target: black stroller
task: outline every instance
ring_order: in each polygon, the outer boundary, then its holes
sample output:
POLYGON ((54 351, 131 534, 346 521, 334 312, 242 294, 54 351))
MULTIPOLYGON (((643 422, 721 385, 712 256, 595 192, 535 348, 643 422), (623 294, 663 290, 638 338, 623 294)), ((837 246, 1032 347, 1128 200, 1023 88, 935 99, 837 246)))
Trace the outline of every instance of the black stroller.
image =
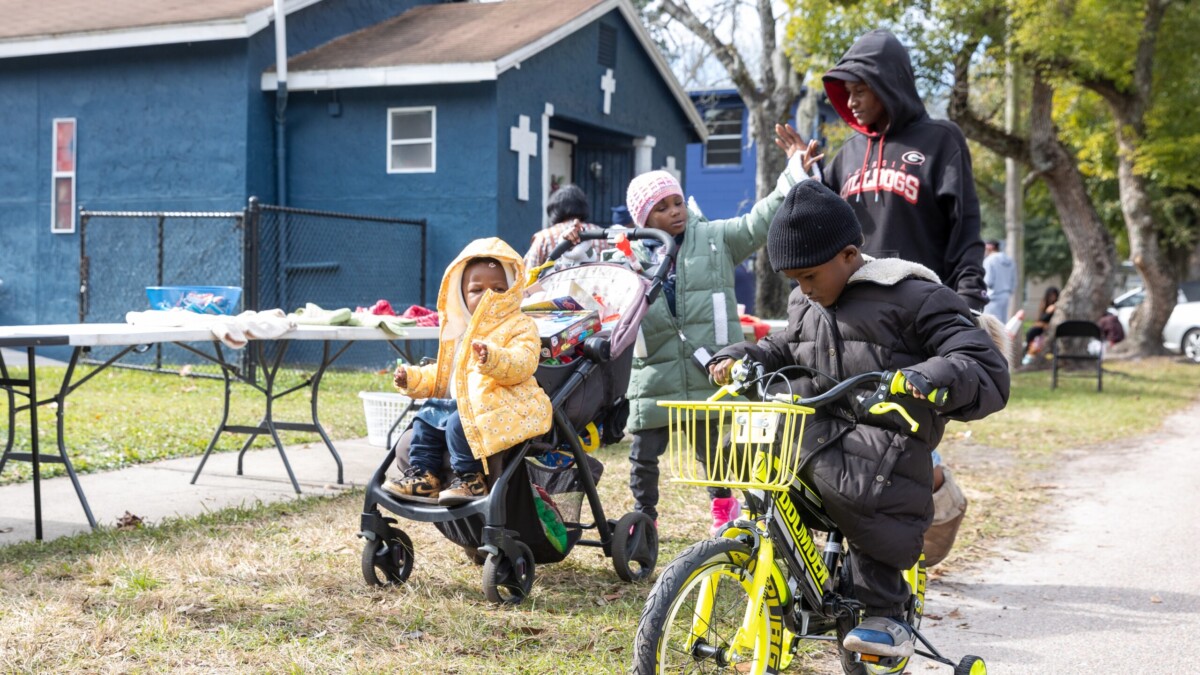
MULTIPOLYGON (((658 556, 657 530, 651 518, 639 512, 626 513, 617 521, 607 520, 596 486, 604 466, 585 451, 580 436, 589 437, 589 445, 620 440, 629 409, 625 393, 631 374, 633 347, 643 315, 658 295, 676 253, 676 243, 664 232, 652 229, 624 230, 628 239, 656 239, 662 244, 663 262, 641 273, 616 263, 596 263, 543 273, 538 282, 551 294, 573 287, 603 297, 608 311, 621 315, 612 328, 584 340, 581 357, 565 365, 540 365, 534 377, 553 402, 553 422, 550 432, 487 459, 491 488, 487 498, 450 508, 397 500, 381 488, 392 464, 406 468, 411 424, 402 433, 385 458, 367 486, 359 536, 366 540, 362 556, 362 576, 371 585, 403 584, 414 569, 414 552, 411 540, 383 510, 409 520, 431 523, 483 568, 482 585, 486 597, 492 602, 519 604, 532 589, 535 565, 562 561, 576 545, 599 547, 611 558, 618 577, 631 583, 651 576, 658 556), (527 458, 564 447, 573 461, 554 469, 527 458), (590 506, 592 523, 582 523, 584 498, 590 506), (595 530, 596 539, 583 539, 584 530, 595 530)), ((602 240, 609 236, 603 232, 583 232, 581 240, 602 240)), ((564 241, 549 256, 555 261, 572 246, 564 241)))

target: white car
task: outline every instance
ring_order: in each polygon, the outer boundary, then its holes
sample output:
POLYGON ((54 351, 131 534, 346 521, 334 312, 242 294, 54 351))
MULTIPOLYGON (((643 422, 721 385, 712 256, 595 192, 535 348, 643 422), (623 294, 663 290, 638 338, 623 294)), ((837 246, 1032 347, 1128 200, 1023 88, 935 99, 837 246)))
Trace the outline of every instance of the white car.
MULTIPOLYGON (((1200 281, 1189 281, 1180 285, 1177 303, 1163 330, 1163 346, 1170 351, 1182 354, 1195 362, 1200 363, 1200 281)), ((1134 309, 1144 300, 1144 289, 1140 287, 1116 297, 1110 310, 1116 314, 1125 332, 1129 334, 1129 321, 1134 309)))

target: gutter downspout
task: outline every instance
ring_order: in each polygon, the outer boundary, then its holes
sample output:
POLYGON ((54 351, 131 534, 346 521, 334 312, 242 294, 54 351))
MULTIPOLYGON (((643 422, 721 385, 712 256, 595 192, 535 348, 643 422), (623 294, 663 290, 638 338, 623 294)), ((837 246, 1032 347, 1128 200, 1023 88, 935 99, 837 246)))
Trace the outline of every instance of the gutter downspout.
POLYGON ((277 81, 276 100, 276 148, 277 204, 283 206, 287 204, 286 155, 286 114, 288 94, 287 85, 287 60, 286 15, 284 8, 284 0, 274 0, 274 27, 277 81))
MULTIPOLYGON (((287 71, 286 13, 284 9, 284 0, 273 0, 274 10, 274 28, 277 82, 276 99, 276 159, 276 205, 287 206, 287 164, 286 141, 287 71)), ((288 275, 289 269, 286 214, 281 212, 277 226, 279 230, 279 245, 277 251, 277 276, 280 307, 290 307, 288 293, 288 275)))

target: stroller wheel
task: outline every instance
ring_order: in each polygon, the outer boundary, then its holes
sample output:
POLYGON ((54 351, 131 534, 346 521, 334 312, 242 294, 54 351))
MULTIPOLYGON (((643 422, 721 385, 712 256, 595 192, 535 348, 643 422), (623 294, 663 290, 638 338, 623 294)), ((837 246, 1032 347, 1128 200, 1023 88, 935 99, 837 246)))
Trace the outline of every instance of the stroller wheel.
POLYGON ((630 512, 621 517, 614 527, 612 550, 612 560, 614 568, 619 578, 627 582, 641 581, 650 577, 657 563, 658 549, 658 537, 656 525, 648 515, 638 512, 630 512))
POLYGON ((362 556, 362 571, 364 579, 369 585, 378 586, 403 584, 411 574, 414 564, 413 545, 407 534, 400 530, 394 530, 394 536, 387 538, 378 538, 366 541, 362 556))
POLYGON ((519 541, 512 542, 520 552, 515 559, 511 559, 502 552, 488 555, 483 567, 483 588, 486 598, 491 602, 499 604, 520 604, 530 592, 534 581, 535 566, 532 552, 527 545, 519 541))

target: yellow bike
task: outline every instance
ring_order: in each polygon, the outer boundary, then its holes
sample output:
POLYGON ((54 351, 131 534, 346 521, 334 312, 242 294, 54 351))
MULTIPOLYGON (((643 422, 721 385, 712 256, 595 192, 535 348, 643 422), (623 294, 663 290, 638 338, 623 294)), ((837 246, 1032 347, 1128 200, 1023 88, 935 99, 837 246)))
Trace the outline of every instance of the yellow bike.
MULTIPOLYGON (((778 673, 787 668, 801 640, 836 640, 843 672, 852 675, 904 672, 908 658, 887 659, 843 649, 842 638, 860 622, 862 606, 856 599, 842 533, 822 509, 820 497, 798 477, 801 461, 800 441, 807 416, 822 405, 866 384, 876 388, 859 399, 872 414, 900 414, 916 431, 916 423, 894 399, 905 395, 906 380, 899 371, 865 373, 845 380, 819 396, 803 399, 786 394, 765 395, 768 376, 759 364, 741 362, 733 369, 734 381, 705 402, 660 402, 669 409, 671 439, 668 452, 673 481, 692 485, 725 487, 744 490, 747 517, 725 525, 715 538, 694 544, 679 554, 658 578, 643 609, 636 636, 633 673, 640 675, 667 673, 778 673), (759 401, 721 401, 725 395, 741 393, 756 386, 759 401)), ((919 631, 926 591, 926 572, 923 559, 903 574, 911 592, 905 615, 919 645, 914 653, 955 668, 955 675, 986 675, 986 666, 981 658, 968 655, 956 664, 939 653, 919 631)), ((945 401, 945 390, 926 394, 935 405, 945 401)))

